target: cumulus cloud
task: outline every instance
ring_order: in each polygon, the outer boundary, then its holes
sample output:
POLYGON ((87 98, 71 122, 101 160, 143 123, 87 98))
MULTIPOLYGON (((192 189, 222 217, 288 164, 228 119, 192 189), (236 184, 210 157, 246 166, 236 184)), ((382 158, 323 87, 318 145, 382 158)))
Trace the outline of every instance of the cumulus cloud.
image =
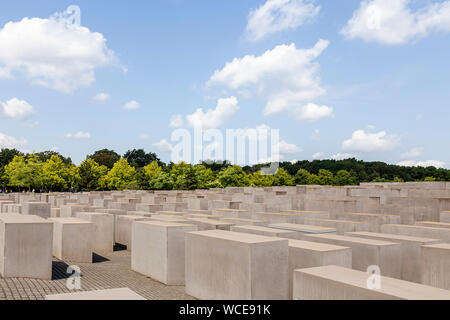
POLYGON ((110 95, 106 93, 100 93, 93 97, 94 102, 95 101, 102 102, 107 101, 110 97, 110 95))
POLYGON ((134 100, 133 100, 129 102, 124 105, 123 108, 125 110, 136 110, 140 108, 141 107, 140 103, 134 100))
POLYGON ((403 44, 411 40, 424 37, 435 31, 450 32, 450 1, 438 2, 433 2, 415 11, 410 8, 411 0, 366 0, 361 2, 360 8, 354 12, 353 16, 340 32, 348 39, 360 38, 369 42, 376 42, 389 45, 396 45, 403 44))
POLYGON ((401 158, 403 159, 407 159, 416 158, 421 156, 423 152, 423 148, 413 148, 409 151, 401 154, 401 158))
POLYGON ((283 140, 281 140, 276 147, 278 150, 280 154, 293 154, 298 153, 303 151, 303 149, 299 147, 294 144, 291 144, 283 140))
POLYGON ((171 119, 169 126, 172 128, 179 128, 183 126, 184 125, 184 121, 182 115, 174 115, 171 119))
POLYGON ((167 152, 172 151, 173 147, 174 146, 165 139, 162 139, 161 141, 154 143, 153 142, 153 146, 157 148, 162 152, 167 152))
POLYGON ((187 123, 191 127, 200 127, 204 129, 219 128, 239 110, 238 99, 234 96, 218 100, 217 105, 215 109, 208 109, 205 113, 202 108, 197 109, 194 113, 186 116, 187 123))
POLYGON ((35 18, 24 18, 20 21, 6 23, 0 30, 0 77, 13 77, 15 72, 24 74, 32 83, 67 93, 73 92, 80 87, 87 87, 95 81, 95 68, 113 64, 117 65, 118 61, 113 51, 107 48, 105 37, 100 33, 91 31, 85 27, 72 23, 65 13, 59 13, 47 19, 35 18))
POLYGON ((74 134, 70 133, 69 133, 64 136, 65 138, 70 139, 87 139, 91 138, 91 134, 88 132, 87 132, 80 131, 74 134))
POLYGON ((19 148, 27 144, 28 142, 24 138, 18 139, 14 137, 6 135, 7 134, 0 133, 0 148, 19 148))
POLYGON ((320 106, 312 103, 308 103, 308 104, 304 106, 292 111, 293 115, 298 120, 312 122, 325 118, 332 117, 333 115, 333 108, 331 108, 327 106, 320 106))
POLYGON ((215 71, 207 83, 207 86, 222 85, 238 92, 244 90, 254 95, 260 96, 267 100, 264 115, 270 115, 279 113, 285 110, 290 110, 299 113, 298 109, 308 105, 315 99, 325 94, 325 90, 320 85, 320 79, 317 74, 320 65, 314 61, 329 46, 329 41, 320 39, 311 49, 297 49, 295 44, 287 45, 281 45, 267 51, 260 56, 248 55, 241 58, 236 58, 232 61, 227 63, 223 69, 215 71))
POLYGON ((246 30, 247 37, 249 40, 256 41, 261 39, 270 34, 289 29, 293 30, 306 23, 310 22, 320 12, 320 6, 314 5, 315 0, 268 0, 268 1, 256 9, 251 10, 248 18, 248 22, 246 30))
POLYGON ((332 161, 333 160, 343 160, 352 158, 356 157, 352 154, 346 153, 338 153, 331 156, 332 161))
POLYGON ((4 103, 0 101, 0 117, 19 120, 24 120, 28 118, 34 114, 34 109, 32 105, 23 100, 20 100, 16 98, 13 98, 4 103))
POLYGON ((313 154, 312 157, 315 160, 321 159, 326 155, 322 152, 317 152, 313 154))
POLYGON ((352 138, 344 141, 342 145, 343 150, 350 151, 368 152, 387 151, 391 150, 395 148, 399 145, 400 139, 399 135, 389 135, 384 131, 376 133, 368 133, 363 130, 357 130, 352 134, 352 138))
POLYGON ((410 160, 406 160, 408 161, 403 161, 398 163, 399 166, 412 167, 429 167, 444 168, 446 164, 445 162, 436 160, 418 161, 410 160))

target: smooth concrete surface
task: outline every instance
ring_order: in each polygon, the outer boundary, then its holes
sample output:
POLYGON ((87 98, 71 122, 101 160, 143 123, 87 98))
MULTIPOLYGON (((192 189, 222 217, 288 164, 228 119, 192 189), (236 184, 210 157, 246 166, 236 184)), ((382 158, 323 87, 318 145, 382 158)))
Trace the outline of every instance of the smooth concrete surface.
POLYGON ((93 246, 93 252, 100 254, 110 254, 113 252, 114 244, 114 215, 106 213, 94 212, 79 212, 75 215, 80 219, 88 221, 94 223, 93 246))
POLYGON ((450 270, 450 243, 442 243, 438 244, 426 245, 422 246, 421 257, 421 265, 422 283, 428 285, 445 289, 450 291, 450 278, 449 274, 450 270))
POLYGON ((293 278, 294 270, 299 269, 330 265, 336 265, 348 268, 352 268, 352 249, 348 247, 339 246, 321 243, 307 241, 293 240, 289 239, 289 269, 290 285, 289 289, 290 299, 292 299, 293 291, 293 278))
POLYGON ((53 256, 63 261, 67 261, 77 263, 92 263, 93 257, 93 246, 95 227, 93 223, 91 222, 76 218, 52 218, 48 220, 53 221, 53 256))
POLYGON ((218 300, 270 300, 289 299, 288 251, 288 240, 251 234, 231 232, 220 230, 212 230, 208 231, 192 232, 186 234, 186 293, 199 299, 218 300))
POLYGON ((196 225, 158 221, 138 221, 133 224, 132 234, 131 257, 131 269, 135 271, 150 277, 167 285, 184 285, 185 281, 185 232, 197 231, 196 225))
POLYGON ((380 289, 372 289, 367 285, 370 276, 368 273, 337 266, 324 266, 312 268, 295 270, 294 275, 294 291, 293 298, 296 300, 450 300, 450 291, 397 279, 380 276, 380 289))
POLYGON ((401 244, 401 279, 412 282, 421 283, 421 247, 424 245, 440 243, 441 241, 437 239, 422 238, 399 235, 367 232, 352 232, 345 235, 361 238, 372 239, 393 242, 401 244))
POLYGON ((383 275, 400 279, 401 277, 401 245, 397 243, 385 241, 361 238, 330 234, 317 234, 315 235, 305 235, 304 240, 343 246, 352 248, 352 268, 356 270, 365 271, 367 270, 369 266, 376 265, 381 269, 381 274, 383 275))
POLYGON ((61 300, 59 301, 68 300, 80 300, 84 301, 95 300, 105 301, 107 300, 120 301, 131 300, 135 301, 140 300, 147 300, 128 288, 119 288, 117 289, 111 289, 91 291, 86 291, 70 293, 50 295, 45 295, 45 300, 61 300))
POLYGON ((52 222, 37 216, 30 215, 8 214, 0 215, 0 275, 5 278, 32 278, 50 280, 52 276, 52 256, 53 226, 52 222))

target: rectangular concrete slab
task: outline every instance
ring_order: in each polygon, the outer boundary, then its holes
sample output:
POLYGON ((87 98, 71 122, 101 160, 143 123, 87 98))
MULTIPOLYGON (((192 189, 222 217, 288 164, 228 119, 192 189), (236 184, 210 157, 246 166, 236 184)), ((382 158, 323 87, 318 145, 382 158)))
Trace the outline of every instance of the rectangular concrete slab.
POLYGON ((92 263, 94 231, 94 224, 91 222, 76 218, 52 218, 48 220, 53 221, 53 256, 61 260, 78 263, 92 263))
POLYGON ((245 233, 240 233, 218 230, 192 232, 186 234, 186 293, 199 299, 224 300, 267 300, 288 299, 289 278, 288 273, 288 240, 245 233))
POLYGON ((436 239, 423 238, 398 235, 367 232, 354 232, 345 234, 349 236, 393 242, 401 244, 401 279, 412 282, 421 283, 421 245, 433 244, 441 242, 440 240, 436 239))
POLYGON ((428 285, 445 289, 450 290, 450 243, 442 243, 440 244, 426 245, 422 246, 421 257, 421 263, 422 283, 428 285))
POLYGON ((352 237, 332 234, 317 234, 315 235, 305 235, 304 240, 338 245, 352 248, 352 268, 361 271, 367 271, 368 267, 374 265, 379 266, 382 275, 398 278, 401 278, 401 246, 399 243, 377 240, 352 237))
POLYGON ((368 284, 369 276, 367 273, 338 266, 324 266, 312 268, 295 270, 294 275, 294 293, 293 298, 296 300, 450 300, 450 291, 383 276, 380 277, 380 289, 369 289, 368 284))
POLYGON ((322 266, 329 265, 336 265, 348 268, 352 268, 352 248, 308 241, 294 240, 289 239, 289 267, 290 287, 289 291, 290 299, 292 299, 293 291, 293 278, 294 270, 299 269, 322 266))
POLYGON ((50 280, 52 275, 52 256, 53 226, 52 222, 37 216, 13 214, 4 214, 0 216, 0 276, 7 278, 32 278, 50 280))
POLYGON ((45 300, 83 300, 81 301, 98 300, 102 301, 111 300, 116 301, 135 300, 133 301, 142 300, 147 300, 128 288, 119 288, 117 289, 111 289, 91 291, 87 291, 71 293, 50 295, 45 295, 45 300))
POLYGON ((135 271, 150 277, 167 285, 184 285, 185 281, 185 232, 198 231, 195 225, 157 221, 138 221, 133 224, 131 252, 131 269, 135 271))
POLYGON ((336 229, 334 228, 318 226, 308 225, 297 224, 287 223, 281 223, 277 224, 269 224, 268 227, 278 229, 284 230, 295 231, 296 235, 295 239, 302 240, 304 235, 307 234, 315 234, 332 233, 336 233, 336 229))

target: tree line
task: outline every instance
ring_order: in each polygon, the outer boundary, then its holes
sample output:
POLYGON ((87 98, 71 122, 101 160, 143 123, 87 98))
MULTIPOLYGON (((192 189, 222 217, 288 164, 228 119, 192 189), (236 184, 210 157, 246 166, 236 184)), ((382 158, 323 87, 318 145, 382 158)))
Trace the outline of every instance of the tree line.
POLYGON ((81 191, 116 190, 134 189, 145 190, 188 190, 213 188, 253 186, 258 187, 272 186, 317 185, 357 185, 362 182, 442 181, 450 181, 450 170, 431 167, 404 167, 378 162, 365 162, 354 159, 287 162, 281 162, 275 175, 264 175, 262 169, 265 165, 243 166, 232 165, 228 162, 206 161, 193 165, 182 162, 167 164, 161 161, 155 153, 147 153, 142 149, 128 151, 122 156, 112 150, 104 149, 87 156, 79 166, 74 165, 71 159, 53 151, 25 154, 15 149, 1 149, 0 154, 0 188, 4 191, 81 191))

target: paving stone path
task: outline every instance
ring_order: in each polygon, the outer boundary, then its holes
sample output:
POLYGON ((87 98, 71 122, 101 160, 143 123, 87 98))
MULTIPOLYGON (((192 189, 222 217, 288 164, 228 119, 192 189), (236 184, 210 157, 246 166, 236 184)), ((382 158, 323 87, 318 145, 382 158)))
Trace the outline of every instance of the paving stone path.
MULTIPOLYGON (((131 254, 127 251, 115 251, 111 256, 99 256, 94 254, 94 263, 90 264, 82 263, 73 264, 80 267, 81 271, 81 291, 85 291, 127 287, 149 300, 191 300, 193 298, 185 294, 185 290, 184 286, 167 286, 131 270, 131 254)), ((53 261, 53 268, 52 280, 44 280, 17 278, 4 278, 0 277, 0 300, 41 300, 45 298, 45 295, 72 292, 66 287, 67 279, 71 276, 67 272, 67 268, 73 263, 60 261, 55 259, 53 261)))

